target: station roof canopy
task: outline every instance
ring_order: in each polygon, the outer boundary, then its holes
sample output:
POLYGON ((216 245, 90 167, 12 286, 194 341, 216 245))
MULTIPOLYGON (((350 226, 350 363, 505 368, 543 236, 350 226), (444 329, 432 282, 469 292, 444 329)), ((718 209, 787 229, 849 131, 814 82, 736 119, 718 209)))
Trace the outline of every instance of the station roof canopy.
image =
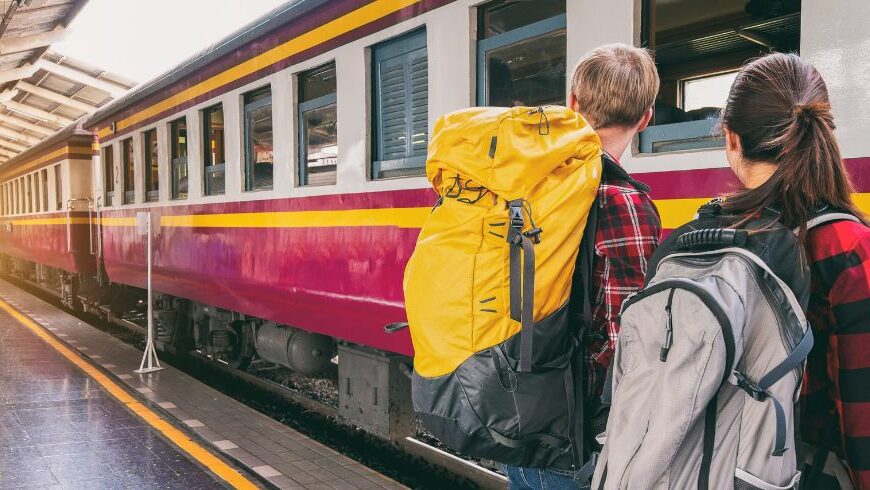
POLYGON ((124 94, 135 85, 132 81, 51 51, 52 44, 60 40, 69 24, 88 0, 0 0, 0 164, 27 150, 60 130, 124 94))

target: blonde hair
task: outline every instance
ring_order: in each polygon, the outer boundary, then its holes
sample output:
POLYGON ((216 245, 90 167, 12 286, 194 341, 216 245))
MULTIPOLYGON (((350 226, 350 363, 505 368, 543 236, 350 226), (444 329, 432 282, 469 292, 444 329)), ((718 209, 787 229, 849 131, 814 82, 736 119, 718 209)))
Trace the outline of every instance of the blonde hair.
POLYGON ((591 50, 580 59, 573 73, 571 91, 578 103, 582 114, 589 119, 596 129, 611 127, 633 127, 653 105, 659 89, 660 82, 656 67, 649 50, 622 44, 608 44, 591 50))

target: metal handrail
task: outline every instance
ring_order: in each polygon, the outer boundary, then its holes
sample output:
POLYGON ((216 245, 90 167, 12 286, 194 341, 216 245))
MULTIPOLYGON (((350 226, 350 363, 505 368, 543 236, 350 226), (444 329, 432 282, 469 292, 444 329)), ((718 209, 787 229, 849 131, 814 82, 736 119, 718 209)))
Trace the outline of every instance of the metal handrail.
POLYGON ((67 253, 72 253, 72 232, 71 234, 72 219, 71 212, 73 209, 72 202, 86 202, 88 208, 89 244, 90 254, 94 256, 93 237, 93 206, 90 198, 72 198, 67 200, 66 211, 67 209, 67 253))

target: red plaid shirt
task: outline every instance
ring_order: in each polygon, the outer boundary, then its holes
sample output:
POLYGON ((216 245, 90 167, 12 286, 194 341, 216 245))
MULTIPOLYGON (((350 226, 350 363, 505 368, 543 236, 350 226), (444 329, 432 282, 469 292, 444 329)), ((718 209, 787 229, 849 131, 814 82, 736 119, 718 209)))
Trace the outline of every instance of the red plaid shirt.
POLYGON ((810 231, 807 244, 809 261, 812 267, 812 292, 808 314, 815 335, 815 344, 808 360, 802 400, 803 411, 802 432, 805 439, 815 443, 836 412, 839 419, 839 443, 835 447, 848 463, 855 486, 860 490, 870 490, 870 228, 854 222, 840 221, 810 231))
POLYGON ((628 296, 642 288, 649 258, 661 241, 661 222, 657 209, 648 194, 649 189, 646 185, 631 178, 625 170, 607 155, 603 159, 604 170, 598 196, 598 209, 591 291, 592 305, 592 339, 586 353, 588 390, 595 394, 601 394, 606 371, 610 364, 619 330, 619 315, 622 303, 628 296))

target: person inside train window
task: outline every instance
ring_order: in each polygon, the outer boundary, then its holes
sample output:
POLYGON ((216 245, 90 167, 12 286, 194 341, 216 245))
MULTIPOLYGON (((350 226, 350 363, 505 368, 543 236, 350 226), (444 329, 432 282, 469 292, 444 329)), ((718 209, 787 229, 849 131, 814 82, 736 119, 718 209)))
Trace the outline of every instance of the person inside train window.
POLYGON ((143 166, 145 189, 145 201, 150 202, 159 200, 159 179, 158 146, 156 128, 143 132, 143 166))
POLYGON ((533 106, 564 103, 566 64, 566 0, 542 0, 533 2, 510 0, 498 0, 483 5, 477 8, 478 28, 477 57, 478 74, 477 105, 510 107, 520 105, 533 106))
POLYGON ((428 139, 428 59, 426 29, 420 29, 402 36, 379 44, 372 48, 373 78, 373 119, 372 178, 376 179, 424 174, 428 139))
POLYGON ((694 0, 642 0, 641 42, 655 53, 656 63, 662 83, 656 100, 654 117, 649 129, 641 134, 639 140, 640 152, 651 153, 721 147, 725 142, 714 129, 737 70, 750 59, 775 51, 796 52, 800 46, 800 0, 717 0, 713 2, 698 2, 694 0))
POLYGON ((129 138, 121 141, 121 150, 123 185, 124 192, 123 201, 124 204, 130 204, 135 202, 135 184, 133 139, 129 138))
POLYGON ((298 110, 299 140, 299 186, 336 184, 337 154, 336 70, 335 72, 335 62, 310 70, 299 75, 299 101, 298 110))
POLYGON ((222 104, 218 104, 202 110, 204 153, 204 195, 220 195, 224 193, 225 185, 224 128, 222 104))
POLYGON ((245 160, 245 191, 271 190, 273 186, 273 144, 271 92, 268 86, 244 95, 245 160))
POLYGON ((188 175, 187 158, 187 131, 186 118, 183 117, 170 123, 170 153, 171 199, 185 199, 187 196, 188 175))
MULTIPOLYGON (((606 372, 611 363, 619 329, 618 317, 622 303, 626 298, 643 287, 648 260, 660 242, 662 227, 657 209, 649 195, 649 187, 631 177, 618 161, 638 133, 645 129, 651 118, 659 80, 651 54, 647 50, 621 44, 611 44, 594 49, 580 59, 572 77, 568 105, 583 116, 600 136, 603 150, 603 172, 598 194, 595 226, 593 270, 590 284, 575 282, 572 286, 572 296, 581 297, 586 292, 591 302, 590 325, 577 325, 577 331, 589 332, 583 344, 583 367, 580 378, 585 400, 598 400, 603 389, 606 372)), ((590 470, 589 466, 577 472, 505 466, 511 489, 578 488, 576 478, 590 470)), ((584 413, 600 415, 586 417, 583 422, 584 439, 591 448, 596 445, 594 427, 603 426, 606 414, 597 403, 590 403, 584 413)), ((586 317, 582 312, 576 312, 575 318, 586 317)))
POLYGON ((812 287, 807 315, 815 340, 807 361, 801 399, 801 423, 804 440, 822 447, 807 454, 827 463, 812 468, 801 476, 801 488, 848 488, 836 476, 840 458, 848 463, 853 486, 858 489, 870 490, 870 361, 870 226, 854 200, 855 192, 844 164, 834 132, 835 124, 826 85, 820 74, 811 64, 795 55, 775 54, 756 60, 741 71, 733 85, 722 118, 728 162, 743 187, 723 201, 723 210, 737 216, 756 215, 766 208, 777 209, 785 226, 797 229, 806 246, 812 279, 812 287), (838 219, 807 231, 806 224, 812 217, 830 211, 851 215, 852 219, 838 219))

